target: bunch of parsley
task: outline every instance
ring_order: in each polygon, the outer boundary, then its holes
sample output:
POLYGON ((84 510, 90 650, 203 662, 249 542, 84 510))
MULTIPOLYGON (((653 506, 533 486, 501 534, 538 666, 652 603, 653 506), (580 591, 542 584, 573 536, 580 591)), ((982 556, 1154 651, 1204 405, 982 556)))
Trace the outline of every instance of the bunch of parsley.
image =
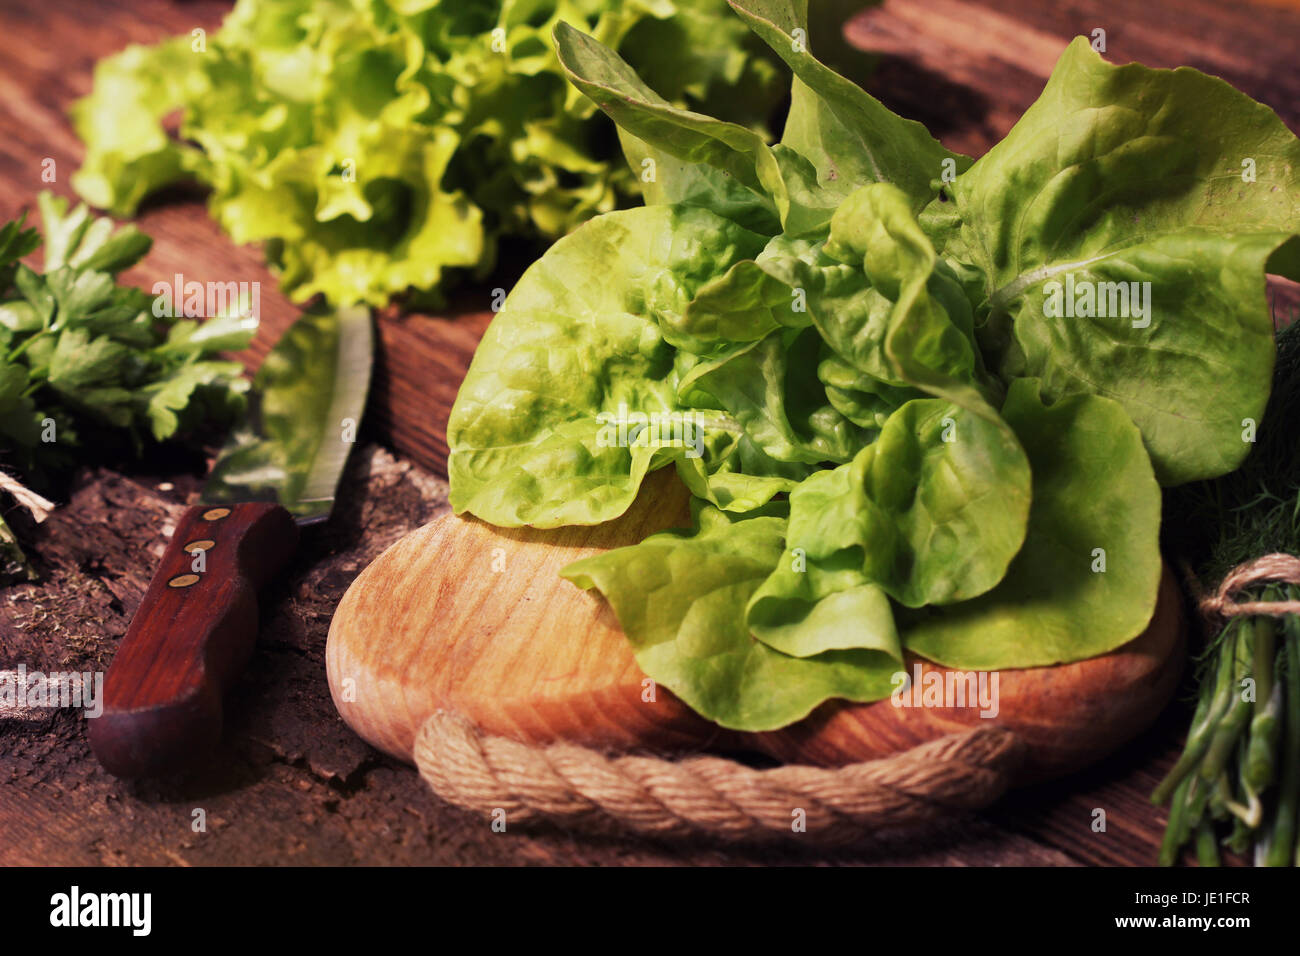
MULTIPOLYGON (((188 432, 202 423, 228 421, 242 409, 248 385, 238 362, 217 359, 217 353, 245 348, 254 332, 255 320, 230 313, 203 322, 154 314, 152 296, 138 288, 117 284, 116 275, 138 262, 151 246, 151 240, 132 225, 114 229, 112 221, 93 217, 83 204, 69 211, 67 200, 45 192, 37 200, 45 228, 43 274, 18 261, 42 245, 37 230, 25 227, 25 216, 0 228, 0 467, 34 490, 52 490, 79 462, 101 459, 100 452, 139 454, 148 445, 188 432)), ((0 546, 8 531, 0 527, 0 546)))

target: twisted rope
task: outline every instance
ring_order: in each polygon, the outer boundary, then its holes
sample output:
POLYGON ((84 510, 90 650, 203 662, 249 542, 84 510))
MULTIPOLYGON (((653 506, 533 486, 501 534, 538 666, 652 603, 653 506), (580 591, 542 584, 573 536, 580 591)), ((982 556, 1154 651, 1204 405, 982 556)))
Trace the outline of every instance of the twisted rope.
POLYGON ((1231 570, 1213 594, 1207 595, 1202 594, 1193 574, 1190 578, 1201 611, 1208 619, 1215 616, 1230 617, 1245 615, 1266 615, 1279 617, 1289 613, 1300 613, 1300 601, 1252 601, 1237 603, 1232 600, 1232 596, 1255 584, 1266 582, 1278 582, 1300 585, 1300 558, 1284 553, 1272 553, 1246 562, 1231 570))
POLYGON ((421 775, 439 797, 458 806, 489 816, 501 809, 511 823, 547 820, 571 827, 609 829, 611 825, 662 838, 704 835, 727 841, 759 840, 783 835, 810 838, 822 844, 848 843, 883 828, 906 826, 989 805, 1006 790, 1023 753, 1020 741, 1006 729, 982 728, 932 741, 890 757, 832 769, 795 765, 759 770, 716 756, 694 756, 675 761, 645 756, 609 757, 594 750, 561 742, 542 747, 482 733, 462 715, 439 711, 426 720, 416 738, 414 756, 421 775), (802 816, 806 831, 795 829, 802 816))

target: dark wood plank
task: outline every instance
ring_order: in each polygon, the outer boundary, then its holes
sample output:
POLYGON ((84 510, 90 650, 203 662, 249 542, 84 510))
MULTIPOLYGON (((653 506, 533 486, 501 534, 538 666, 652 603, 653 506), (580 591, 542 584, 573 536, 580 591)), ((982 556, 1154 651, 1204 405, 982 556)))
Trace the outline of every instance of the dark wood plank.
POLYGON ((1000 140, 1037 97, 1061 52, 1073 37, 1105 30, 1106 58, 1114 63, 1139 62, 1158 69, 1191 66, 1222 78, 1274 110, 1294 130, 1300 129, 1300 74, 1294 55, 1300 44, 1300 0, 1225 4, 1217 0, 1179 0, 1175 3, 1146 0, 1083 0, 1066 4, 1043 3, 1038 0, 887 0, 855 17, 845 31, 851 43, 881 56, 869 86, 871 91, 899 113, 923 121, 949 148, 977 157, 1000 140))

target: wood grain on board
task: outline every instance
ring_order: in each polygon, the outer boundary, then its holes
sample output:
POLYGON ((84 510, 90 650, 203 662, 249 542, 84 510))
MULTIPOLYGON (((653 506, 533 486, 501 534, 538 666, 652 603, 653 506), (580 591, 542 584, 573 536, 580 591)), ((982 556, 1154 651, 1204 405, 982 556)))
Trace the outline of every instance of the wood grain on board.
MULTIPOLYGON (((234 762, 187 786, 140 787, 103 775, 86 746, 81 720, 60 713, 44 728, 0 728, 0 831, 15 838, 0 844, 0 862, 131 863, 274 862, 745 862, 764 859, 731 851, 670 849, 633 841, 620 845, 575 845, 571 840, 517 835, 511 843, 471 833, 468 818, 431 800, 415 775, 368 754, 333 711, 320 661, 330 612, 353 574, 397 536, 434 516, 402 496, 402 482, 353 480, 359 514, 317 542, 264 612, 271 629, 233 702, 228 744, 234 762), (189 836, 189 808, 202 803, 217 821, 203 840, 189 836)), ((1166 67, 1191 65, 1218 75, 1275 110, 1293 130, 1300 129, 1300 4, 1295 0, 1079 0, 1063 5, 1032 0, 890 0, 853 20, 847 31, 855 44, 881 54, 869 89, 894 110, 923 121, 951 148, 977 156, 998 140, 1038 94, 1056 56, 1072 36, 1106 29, 1108 59, 1166 67)), ((30 209, 42 187, 72 197, 67 181, 83 153, 65 115, 70 102, 89 91, 94 61, 125 46, 218 25, 231 4, 212 0, 10 0, 0 6, 0 219, 30 209), (43 159, 56 160, 57 182, 41 182, 43 159)), ((1166 816, 1146 798, 1175 755, 1188 718, 1185 709, 1170 707, 1151 731, 1088 773, 1012 794, 992 810, 926 842, 848 859, 859 862, 970 864, 1153 863, 1166 816), (1090 829, 1098 807, 1109 814, 1106 834, 1090 829)), ((163 543, 153 511, 180 508, 178 492, 155 493, 112 475, 98 475, 52 520, 37 549, 50 555, 51 584, 11 589, 0 608, 0 659, 81 660, 91 647, 104 664, 153 570, 133 565, 163 543), (140 523, 123 519, 127 504, 143 510, 140 523)), ((509 283, 504 276, 459 292, 443 315, 385 313, 379 320, 377 375, 365 429, 404 458, 440 474, 445 466, 444 420, 486 321, 491 286, 509 283)), ((263 326, 244 361, 254 367, 296 314, 253 246, 235 247, 208 216, 198 193, 150 203, 138 219, 155 248, 126 278, 146 288, 180 271, 193 280, 261 281, 263 326)))

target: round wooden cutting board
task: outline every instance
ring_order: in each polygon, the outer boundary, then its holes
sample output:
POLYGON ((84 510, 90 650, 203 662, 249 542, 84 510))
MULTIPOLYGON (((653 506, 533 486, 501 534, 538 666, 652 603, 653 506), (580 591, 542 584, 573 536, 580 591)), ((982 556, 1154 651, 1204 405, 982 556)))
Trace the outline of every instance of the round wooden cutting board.
MULTIPOLYGON (((769 733, 728 732, 697 716, 669 692, 646 681, 611 610, 599 593, 583 591, 557 576, 560 569, 580 557, 639 541, 652 532, 688 524, 688 493, 669 469, 650 476, 637 502, 621 519, 601 525, 546 530, 500 528, 448 514, 399 540, 358 576, 337 608, 329 634, 326 666, 334 702, 346 722, 370 744, 411 763, 415 735, 424 720, 438 708, 461 712, 485 731, 539 744, 560 739, 605 749, 758 749, 786 761, 832 766, 879 757, 985 722, 1010 728, 1028 744, 1024 780, 1064 774, 1099 759, 1148 726, 1170 699, 1182 669, 1185 643, 1180 593, 1166 568, 1154 617, 1146 632, 1109 655, 1074 664, 999 672, 997 716, 981 717, 979 708, 898 707, 888 699, 865 705, 830 701, 797 725, 769 733)), ((922 662, 923 673, 947 670, 922 662)))

